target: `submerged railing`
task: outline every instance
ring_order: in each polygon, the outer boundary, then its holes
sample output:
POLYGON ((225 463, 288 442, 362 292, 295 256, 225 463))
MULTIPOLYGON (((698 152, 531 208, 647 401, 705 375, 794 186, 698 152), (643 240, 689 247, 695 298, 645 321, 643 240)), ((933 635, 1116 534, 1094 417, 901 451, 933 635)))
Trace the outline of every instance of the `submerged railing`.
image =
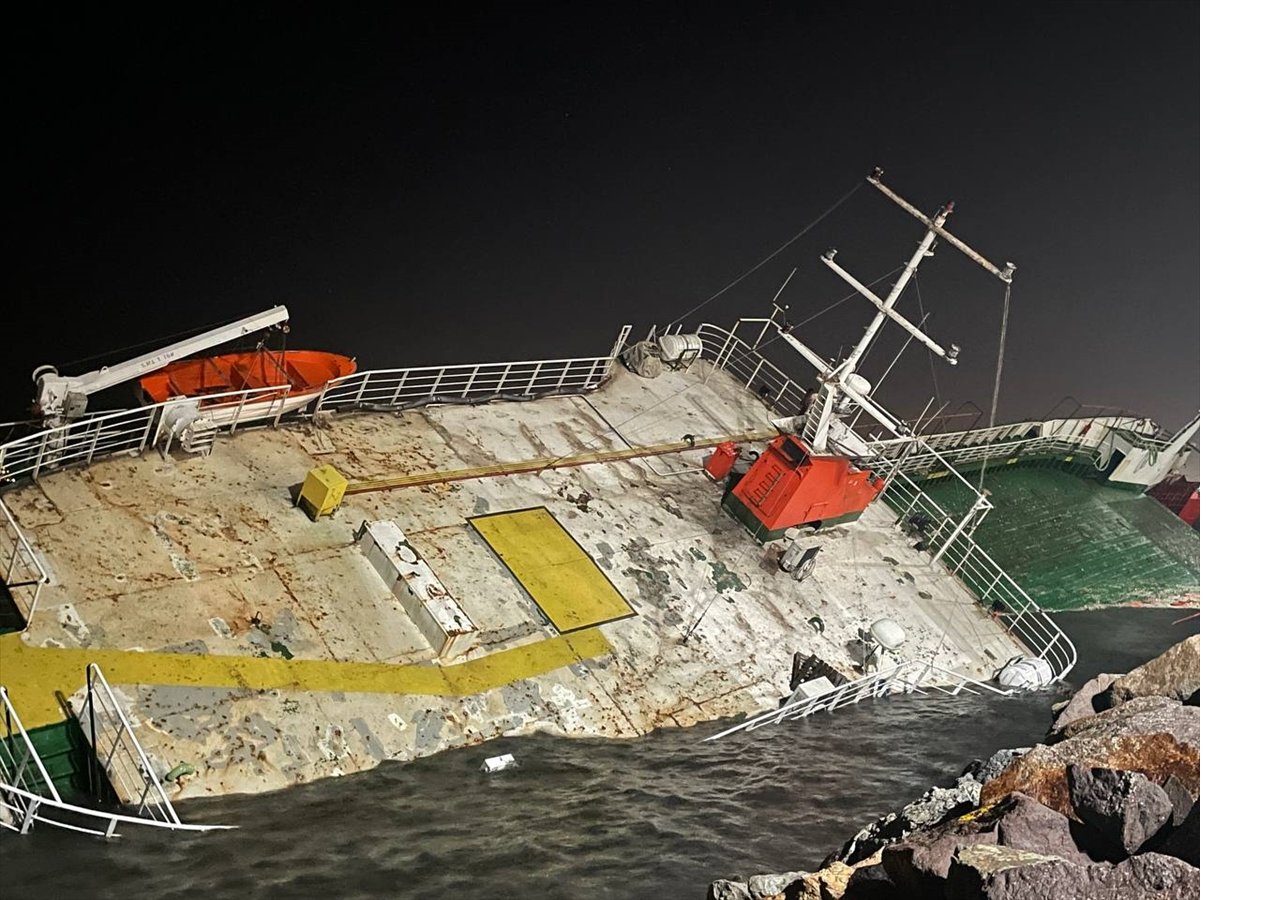
POLYGON ((29 628, 37 608, 41 591, 50 581, 49 575, 4 502, 0 498, 0 553, 4 561, 2 580, 25 620, 24 631, 29 628))
POLYGON ((729 735, 806 717, 820 711, 832 712, 867 699, 882 697, 892 693, 908 693, 932 691, 955 696, 961 693, 992 693, 1003 696, 1011 696, 1015 691, 973 679, 920 660, 909 660, 844 683, 810 696, 791 701, 776 709, 759 714, 707 738, 703 742, 718 740, 729 735))

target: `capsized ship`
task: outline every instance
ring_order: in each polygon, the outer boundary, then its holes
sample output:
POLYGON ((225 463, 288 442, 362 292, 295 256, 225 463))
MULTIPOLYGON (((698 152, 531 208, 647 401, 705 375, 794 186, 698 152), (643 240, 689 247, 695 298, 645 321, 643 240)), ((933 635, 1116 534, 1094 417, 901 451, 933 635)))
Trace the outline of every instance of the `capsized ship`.
MULTIPOLYGON (((652 328, 638 341, 626 325, 600 356, 355 371, 331 376, 305 404, 291 407, 292 380, 202 395, 171 368, 149 404, 130 410, 91 414, 84 403, 94 383, 38 372, 42 429, 0 445, 0 540, 14 631, 0 637, 6 732, 0 738, 0 823, 19 832, 52 825, 111 835, 126 827, 208 828, 179 820, 173 801, 196 796, 269 790, 519 733, 622 737, 762 710, 774 721, 910 690, 1010 692, 1063 679, 1076 660, 1070 640, 981 545, 979 524, 993 503, 945 453, 879 402, 858 364, 875 332, 892 322, 953 365, 957 357, 895 311, 898 296, 937 241, 954 245, 1008 286, 1014 267, 995 267, 946 230, 950 205, 928 217, 883 185, 877 171, 867 181, 927 228, 894 287, 880 298, 826 254, 821 261, 876 308, 863 338, 848 359, 825 361, 773 316, 685 330, 652 328), (801 385, 763 351, 793 349, 817 377, 801 385), (945 471, 956 495, 935 498, 924 487, 932 471, 945 471)), ((227 340, 221 329, 111 371, 141 379, 227 340)))

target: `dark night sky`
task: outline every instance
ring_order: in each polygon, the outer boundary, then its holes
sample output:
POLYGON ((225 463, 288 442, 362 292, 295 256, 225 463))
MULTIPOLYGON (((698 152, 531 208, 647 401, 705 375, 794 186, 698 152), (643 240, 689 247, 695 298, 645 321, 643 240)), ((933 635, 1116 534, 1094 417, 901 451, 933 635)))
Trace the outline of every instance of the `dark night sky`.
MULTIPOLYGON (((810 222, 878 163, 889 185, 928 212, 954 199, 950 228, 995 262, 1017 262, 1000 418, 1041 416, 1063 396, 1142 411, 1175 428, 1199 408, 1199 22, 1193 3, 1071 3, 959 5, 752 4, 682 7, 596 5, 592 13, 468 5, 465 15, 334 14, 304 5, 218 10, 166 21, 81 12, 13 26, 13 222, 0 419, 21 416, 35 365, 66 362, 286 303, 293 315, 290 345, 356 354, 363 368, 603 353, 623 322, 664 324, 705 299, 810 222)), ((829 246, 865 282, 904 262, 923 229, 868 185, 817 227, 694 318, 729 324, 738 316, 767 314, 769 299, 793 265, 800 269, 784 297, 798 321, 848 292, 816 259, 829 246)), ((964 348, 957 369, 938 367, 943 397, 989 405, 1003 285, 947 247, 921 268, 921 292, 935 338, 964 348)), ((828 354, 857 340, 872 310, 853 299, 797 332, 828 354)), ((884 389, 886 402, 906 415, 934 393, 923 349, 913 348, 884 389)), ((871 375, 901 346, 896 330, 878 346, 871 375)), ((914 292, 902 309, 918 318, 914 292)))

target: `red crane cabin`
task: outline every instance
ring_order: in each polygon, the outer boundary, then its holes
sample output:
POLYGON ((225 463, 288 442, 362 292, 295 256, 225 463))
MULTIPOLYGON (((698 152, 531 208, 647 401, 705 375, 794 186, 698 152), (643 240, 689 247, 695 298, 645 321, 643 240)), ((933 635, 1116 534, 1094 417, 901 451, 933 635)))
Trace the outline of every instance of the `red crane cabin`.
POLYGON ((762 544, 780 538, 789 527, 808 524, 827 526, 854 521, 879 494, 885 483, 869 470, 860 469, 847 458, 839 456, 814 455, 801 439, 793 435, 781 435, 773 440, 733 489, 723 495, 722 506, 745 525, 755 539, 762 544))

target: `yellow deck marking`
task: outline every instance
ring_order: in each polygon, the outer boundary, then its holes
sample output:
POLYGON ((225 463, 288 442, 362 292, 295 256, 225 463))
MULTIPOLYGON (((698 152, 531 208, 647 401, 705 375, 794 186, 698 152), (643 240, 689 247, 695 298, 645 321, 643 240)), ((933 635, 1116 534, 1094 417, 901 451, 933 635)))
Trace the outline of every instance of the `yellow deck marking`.
POLYGON ((140 652, 100 649, 30 647, 16 633, 0 637, 0 681, 5 687, 28 730, 64 719, 53 692, 57 690, 69 698, 85 681, 85 667, 95 661, 112 684, 136 684, 414 695, 469 696, 612 652, 612 646, 598 628, 560 636, 446 666, 353 662, 140 652))
POLYGON ((547 509, 540 507, 475 517, 468 520, 507 566, 558 630, 565 633, 635 615, 635 611, 582 548, 547 509))
POLYGON ((592 464, 615 462, 713 447, 725 441, 746 442, 769 440, 777 435, 777 429, 754 431, 687 442, 683 441, 554 457, 549 457, 495 464, 465 469, 433 472, 349 482, 345 492, 346 496, 364 493, 490 477, 534 472, 592 464))

